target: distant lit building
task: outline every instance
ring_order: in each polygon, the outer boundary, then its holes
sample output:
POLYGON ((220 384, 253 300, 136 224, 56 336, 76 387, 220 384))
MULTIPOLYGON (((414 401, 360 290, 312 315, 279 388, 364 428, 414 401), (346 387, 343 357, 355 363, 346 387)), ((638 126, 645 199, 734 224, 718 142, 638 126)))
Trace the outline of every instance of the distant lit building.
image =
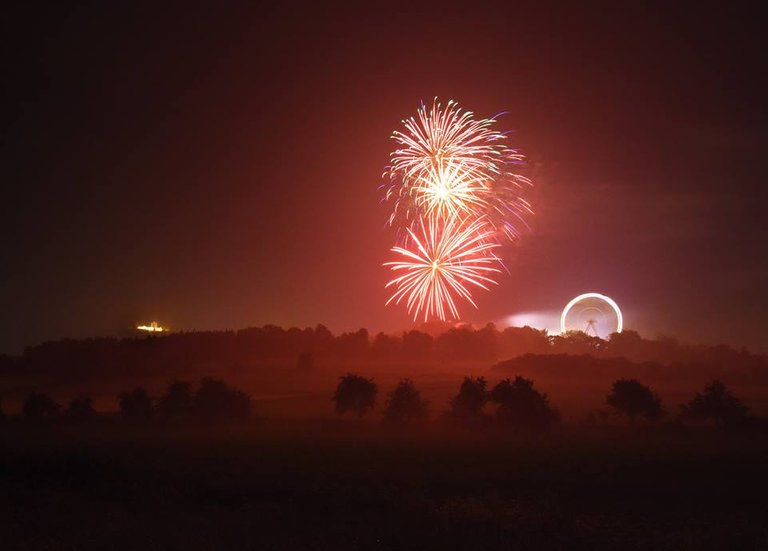
POLYGON ((162 327, 156 321, 152 321, 149 325, 140 325, 136 326, 137 330, 145 332, 156 333, 168 332, 170 330, 166 327, 162 327))

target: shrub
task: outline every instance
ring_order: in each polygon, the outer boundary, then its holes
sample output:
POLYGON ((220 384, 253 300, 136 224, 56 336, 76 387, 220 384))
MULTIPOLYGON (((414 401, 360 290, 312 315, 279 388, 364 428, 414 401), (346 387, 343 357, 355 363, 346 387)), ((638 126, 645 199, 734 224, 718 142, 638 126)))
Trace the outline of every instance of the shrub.
POLYGON ((336 413, 341 414, 348 412, 356 413, 358 416, 362 416, 368 411, 372 409, 375 405, 378 389, 373 379, 369 379, 353 374, 349 374, 339 378, 339 383, 333 397, 335 403, 336 413))
POLYGON ((474 424, 483 420, 483 409, 488 400, 487 381, 482 377, 475 378, 465 377, 463 381, 458 394, 450 400, 450 409, 447 415, 448 419, 461 423, 465 423, 474 424))
POLYGON ((76 422, 83 422, 93 420, 96 416, 96 412, 92 404, 92 398, 85 396, 80 396, 72 399, 65 411, 64 415, 68 420, 76 422))
POLYGON ((299 355, 297 362, 297 370, 302 371, 312 371, 314 368, 314 358, 312 352, 304 352, 299 355))
POLYGON ((720 380, 714 380, 704 388, 704 393, 697 393, 693 400, 683 407, 684 416, 695 418, 712 420, 720 426, 733 426, 744 422, 748 415, 748 408, 740 402, 720 380))
POLYGON ((49 420, 58 416, 61 406, 52 399, 48 394, 32 392, 26 396, 23 403, 22 410, 22 414, 24 418, 35 421, 49 420))
POLYGON ((146 388, 142 387, 137 387, 130 391, 123 392, 119 396, 119 407, 121 415, 126 419, 139 420, 145 420, 149 419, 153 416, 154 400, 149 394, 146 388))
POLYGON ((421 397, 420 393, 415 387, 413 383, 410 379, 402 379, 393 391, 389 393, 384 413, 384 420, 391 423, 400 424, 409 422, 422 420, 426 418, 428 413, 428 404, 421 397))
POLYGON ((629 418, 633 424, 639 414, 649 420, 654 420, 663 415, 663 411, 660 398, 652 392, 650 388, 633 379, 620 379, 613 383, 612 390, 610 394, 606 397, 606 403, 629 418))
POLYGON ((195 394, 192 403, 192 407, 195 417, 200 420, 209 421, 244 420, 251 415, 251 398, 244 391, 231 387, 221 380, 206 377, 201 380, 200 386, 195 394))
POLYGON ((520 428, 545 428, 558 421, 559 417, 556 411, 552 409, 547 396, 533 388, 533 382, 518 375, 513 382, 508 378, 501 381, 491 390, 489 400, 497 405, 496 417, 501 424, 520 428))
POLYGON ((174 380, 169 383, 165 393, 157 402, 157 411, 160 416, 167 419, 181 419, 189 417, 192 407, 193 398, 190 383, 182 380, 174 380))

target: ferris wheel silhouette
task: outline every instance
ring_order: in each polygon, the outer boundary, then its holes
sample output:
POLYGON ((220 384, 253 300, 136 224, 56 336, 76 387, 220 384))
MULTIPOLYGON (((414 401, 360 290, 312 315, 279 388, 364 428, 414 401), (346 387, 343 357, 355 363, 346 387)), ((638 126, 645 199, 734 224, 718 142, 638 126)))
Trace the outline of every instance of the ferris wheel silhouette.
POLYGON ((578 310, 583 320, 583 327, 572 327, 569 329, 576 329, 595 336, 599 336, 598 331, 598 326, 603 327, 608 325, 608 317, 603 310, 596 305, 589 303, 585 304, 586 301, 595 300, 610 307, 615 315, 616 319, 616 323, 615 332, 621 333, 623 328, 623 318, 622 313, 618 305, 614 300, 607 296, 596 292, 591 292, 582 294, 572 299, 565 307, 562 312, 560 322, 561 333, 565 333, 569 330, 568 323, 568 316, 570 312, 578 310), (585 305, 581 309, 580 305, 585 305))

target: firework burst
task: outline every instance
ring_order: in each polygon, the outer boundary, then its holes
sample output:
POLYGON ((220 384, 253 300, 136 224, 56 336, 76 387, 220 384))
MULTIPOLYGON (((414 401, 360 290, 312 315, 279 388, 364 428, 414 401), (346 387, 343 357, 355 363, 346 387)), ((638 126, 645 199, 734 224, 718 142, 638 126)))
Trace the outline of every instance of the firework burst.
POLYGON ((486 180, 477 176, 460 164, 452 163, 443 163, 431 166, 426 177, 415 181, 412 188, 414 192, 416 208, 428 218, 440 218, 444 219, 458 216, 471 215, 487 206, 491 190, 486 180))
POLYGON ((418 111, 417 117, 404 120, 404 131, 394 131, 393 137, 398 147, 391 155, 391 164, 384 173, 389 180, 385 193, 385 200, 393 205, 389 224, 412 228, 421 216, 485 216, 491 225, 513 239, 519 235, 518 227, 525 224, 525 218, 530 212, 530 205, 520 196, 523 189, 531 184, 528 179, 512 171, 513 166, 523 163, 523 156, 507 146, 506 135, 494 129, 495 119, 475 119, 471 111, 462 111, 455 102, 449 101, 444 109, 436 99, 429 111, 423 104, 418 111))
POLYGON ((495 253, 505 239, 517 240, 527 217, 532 213, 529 203, 522 197, 523 191, 532 182, 512 170, 524 160, 522 155, 508 147, 505 134, 494 129, 496 119, 475 119, 471 111, 462 111, 453 100, 443 107, 436 99, 429 110, 423 104, 416 116, 403 121, 404 129, 392 133, 397 145, 385 174, 389 181, 385 186, 385 201, 393 205, 388 224, 398 230, 398 245, 391 249, 402 258, 398 261, 385 263, 395 274, 386 287, 395 289, 387 304, 404 302, 415 320, 421 315, 426 322, 430 317, 459 319, 457 300, 465 300, 477 308, 471 292, 477 288, 488 289, 502 265, 495 253))
POLYGON ((444 321, 448 317, 459 318, 456 299, 463 298, 477 308, 470 291, 473 286, 488 290, 488 284, 497 284, 491 277, 501 271, 495 266, 502 263, 493 250, 501 245, 493 241, 494 232, 484 219, 469 221, 454 217, 443 220, 431 216, 427 221, 420 219, 418 225, 418 233, 408 228, 409 238, 405 246, 392 247, 392 251, 402 256, 403 260, 384 263, 397 275, 385 287, 395 287, 395 291, 387 302, 398 304, 405 299, 409 314, 413 314, 414 322, 422 312, 425 322, 431 316, 435 316, 444 321))

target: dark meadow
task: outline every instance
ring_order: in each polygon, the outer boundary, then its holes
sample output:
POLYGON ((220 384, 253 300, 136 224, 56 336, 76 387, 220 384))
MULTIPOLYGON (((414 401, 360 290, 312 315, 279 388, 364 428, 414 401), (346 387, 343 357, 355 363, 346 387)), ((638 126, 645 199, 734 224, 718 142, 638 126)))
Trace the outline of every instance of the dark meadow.
POLYGON ((528 327, 499 330, 491 324, 481 329, 462 327, 435 334, 419 331, 370 336, 366 330, 335 335, 323 326, 303 329, 269 326, 240 330, 119 339, 63 340, 28 348, 23 355, 2 357, 2 434, 3 530, 10 549, 136 549, 368 548, 613 549, 619 544, 641 549, 760 549, 766 541, 764 466, 768 450, 768 358, 725 346, 693 346, 670 339, 648 340, 629 330, 604 340, 577 332, 555 337, 528 327))

